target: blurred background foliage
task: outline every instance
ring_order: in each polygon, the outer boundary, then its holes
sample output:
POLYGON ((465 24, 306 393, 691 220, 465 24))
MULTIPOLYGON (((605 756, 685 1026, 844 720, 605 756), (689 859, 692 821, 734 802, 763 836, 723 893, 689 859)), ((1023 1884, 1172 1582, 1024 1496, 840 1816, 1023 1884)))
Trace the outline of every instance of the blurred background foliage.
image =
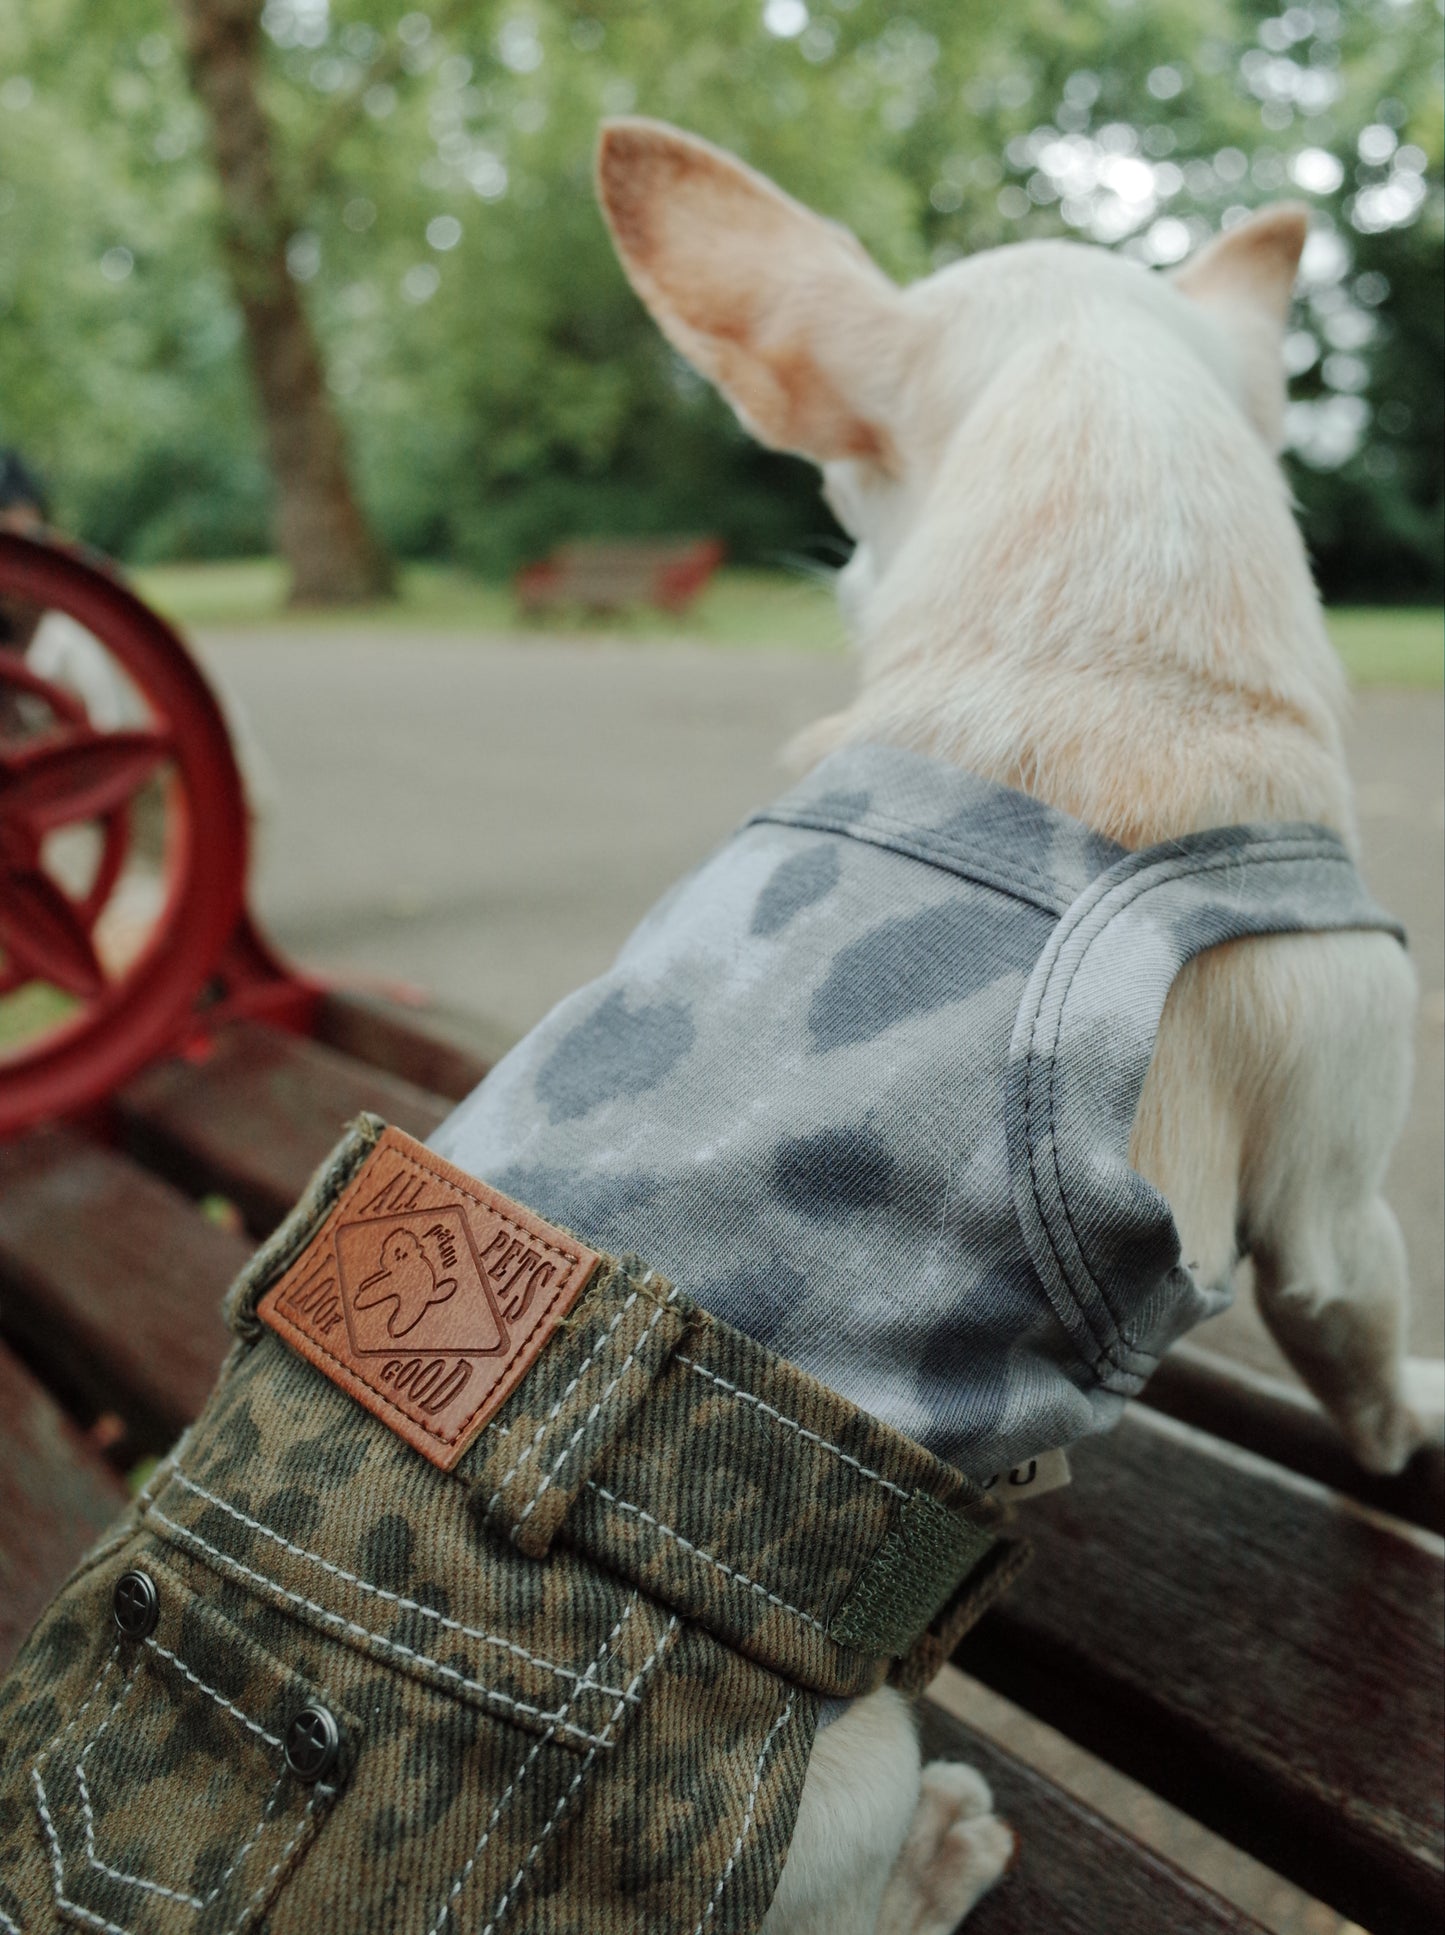
MULTIPOLYGON (((263 27, 262 89, 289 226, 285 258, 322 343, 327 385, 347 428, 358 495, 391 552, 499 573, 574 534, 718 531, 744 561, 831 556, 836 544, 807 468, 758 450, 662 342, 621 279, 593 203, 589 169, 597 119, 633 109, 678 121, 738 151, 802 198, 850 224, 892 273, 911 278, 964 252, 1028 236, 1066 234, 1108 242, 1162 269, 1248 208, 1283 194, 1307 199, 1315 216, 1290 340, 1290 465, 1322 583, 1333 598, 1387 602, 1439 596, 1442 487, 1442 71, 1438 0, 1069 0, 447 0, 256 0, 263 27)), ((269 550, 273 487, 249 382, 240 319, 218 248, 218 196, 205 117, 188 84, 181 31, 169 0, 28 0, 0 10, 0 440, 20 447, 52 483, 57 522, 132 562, 253 555, 269 550)))

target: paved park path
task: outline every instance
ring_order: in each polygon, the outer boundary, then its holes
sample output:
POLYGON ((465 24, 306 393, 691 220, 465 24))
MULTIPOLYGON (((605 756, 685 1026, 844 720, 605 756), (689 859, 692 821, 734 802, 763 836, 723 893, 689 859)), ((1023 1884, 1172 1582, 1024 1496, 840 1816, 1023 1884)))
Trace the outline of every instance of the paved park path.
MULTIPOLYGON (((243 710, 265 767, 258 901, 268 928, 301 961, 340 974, 421 985, 495 1046, 515 1038, 560 997, 601 970, 654 897, 786 781, 778 750, 798 728, 843 703, 852 685, 851 663, 841 653, 529 637, 518 640, 300 627, 293 631, 201 633, 201 650, 243 710)), ((1438 1354, 1445 1312, 1442 1272, 1442 1043, 1445 1039, 1442 880, 1445 844, 1440 693, 1370 690, 1359 695, 1352 738, 1369 879, 1377 894, 1407 921, 1423 990, 1417 1086, 1411 1123, 1394 1165, 1392 1196, 1405 1224, 1417 1293, 1414 1348, 1438 1354)), ((1250 1309, 1222 1317, 1199 1340, 1271 1369, 1279 1361, 1250 1309)))

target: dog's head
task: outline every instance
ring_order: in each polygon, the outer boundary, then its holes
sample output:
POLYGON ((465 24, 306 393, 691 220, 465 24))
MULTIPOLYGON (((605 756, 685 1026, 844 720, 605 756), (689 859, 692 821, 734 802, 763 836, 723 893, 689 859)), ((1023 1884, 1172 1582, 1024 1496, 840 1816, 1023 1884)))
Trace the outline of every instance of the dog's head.
MULTIPOLYGON (((1004 423, 1016 434, 1028 416, 1037 450, 1056 434, 1062 388, 1105 385, 1099 346, 1110 344, 1113 382, 1152 370, 1159 394, 1196 387, 1257 458, 1277 446, 1285 402, 1280 343, 1308 218, 1297 205, 1273 206, 1227 231, 1172 275, 1161 275, 1099 248, 1061 240, 1024 243, 977 254, 902 289, 880 270, 849 231, 813 213, 735 158, 666 124, 629 117, 604 124, 598 155, 598 193, 627 274, 671 342, 726 395, 745 425, 764 443, 808 457, 822 467, 827 500, 859 546, 843 578, 846 604, 876 584, 911 531, 958 520, 964 493, 1008 490, 1006 479, 979 477, 1004 423), (946 495, 953 518, 933 516, 946 495)), ((1128 449, 1094 449, 1095 464, 1130 462, 1128 449)))

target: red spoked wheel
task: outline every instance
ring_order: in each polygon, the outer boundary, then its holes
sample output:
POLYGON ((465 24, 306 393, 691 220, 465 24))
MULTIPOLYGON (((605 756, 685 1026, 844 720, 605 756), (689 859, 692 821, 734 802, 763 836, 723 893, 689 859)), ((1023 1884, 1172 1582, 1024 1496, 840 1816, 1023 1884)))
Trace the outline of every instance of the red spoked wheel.
POLYGON ((26 614, 0 641, 0 1137, 92 1104, 181 1037, 192 1009, 215 974, 242 916, 248 852, 246 799, 225 723, 209 688, 172 629, 106 570, 62 544, 0 532, 0 611, 26 614), (88 676, 78 681, 48 662, 43 646, 51 614, 69 622, 88 676), (15 1010, 27 1000, 30 1019, 21 1025, 15 1010))

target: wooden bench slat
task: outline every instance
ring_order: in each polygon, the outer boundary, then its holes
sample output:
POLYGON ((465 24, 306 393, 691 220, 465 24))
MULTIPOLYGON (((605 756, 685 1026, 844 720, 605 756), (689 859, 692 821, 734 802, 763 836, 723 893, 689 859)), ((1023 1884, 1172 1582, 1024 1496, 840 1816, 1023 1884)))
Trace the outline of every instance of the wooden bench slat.
POLYGON ((967 1761, 989 1778, 999 1815, 1013 1824, 1019 1836, 1018 1854, 1012 1871, 966 1920, 963 1935, 1111 1935, 1262 1935, 1261 1925, 1216 1896, 1055 1783, 931 1702, 923 1703, 921 1733, 925 1757, 967 1761))
POLYGON ((366 1067, 321 1044, 253 1023, 235 1023, 216 1033, 203 1060, 175 1059, 155 1064, 117 1093, 114 1104, 129 1148, 143 1161, 193 1193, 216 1191, 233 1200, 256 1235, 267 1233, 296 1200, 311 1173, 359 1111, 370 1109, 421 1140, 431 1133, 450 1110, 444 1098, 382 1070, 366 1067))
POLYGON ((69 1570, 121 1511, 125 1502, 124 1486, 78 1433, 56 1403, 17 1358, 0 1345, 0 1415, 5 1419, 5 1455, 0 1461, 0 1668, 3 1673, 21 1642, 69 1570))
POLYGON ((1175 1345, 1148 1383, 1141 1400, 1153 1408, 1230 1441, 1371 1506, 1445 1535, 1445 1451, 1435 1448, 1421 1451, 1402 1474, 1383 1477, 1372 1475, 1358 1465, 1326 1417, 1303 1390, 1194 1345, 1175 1345))
POLYGON ((1442 1572, 1438 1542, 1139 1407, 1107 1439, 1075 1449, 1073 1485, 1034 1502, 1020 1515, 1037 1548, 1034 1564, 959 1650, 960 1666, 1356 1921, 1399 1934, 1438 1927, 1442 1908, 1442 1572))
POLYGON ((118 1412, 131 1430, 126 1455, 164 1450, 196 1413, 212 1385, 228 1341, 220 1309, 221 1294, 253 1248, 244 1237, 207 1221, 188 1198, 113 1151, 59 1128, 34 1132, 15 1144, 0 1146, 0 1322, 55 1389, 80 1413, 118 1412))
POLYGON ((464 1099, 488 1073, 490 1062, 480 1054, 432 1030, 423 1013, 413 1013, 390 1002, 331 989, 321 997, 314 1025, 317 1039, 357 1061, 380 1069, 453 1101, 464 1099))

